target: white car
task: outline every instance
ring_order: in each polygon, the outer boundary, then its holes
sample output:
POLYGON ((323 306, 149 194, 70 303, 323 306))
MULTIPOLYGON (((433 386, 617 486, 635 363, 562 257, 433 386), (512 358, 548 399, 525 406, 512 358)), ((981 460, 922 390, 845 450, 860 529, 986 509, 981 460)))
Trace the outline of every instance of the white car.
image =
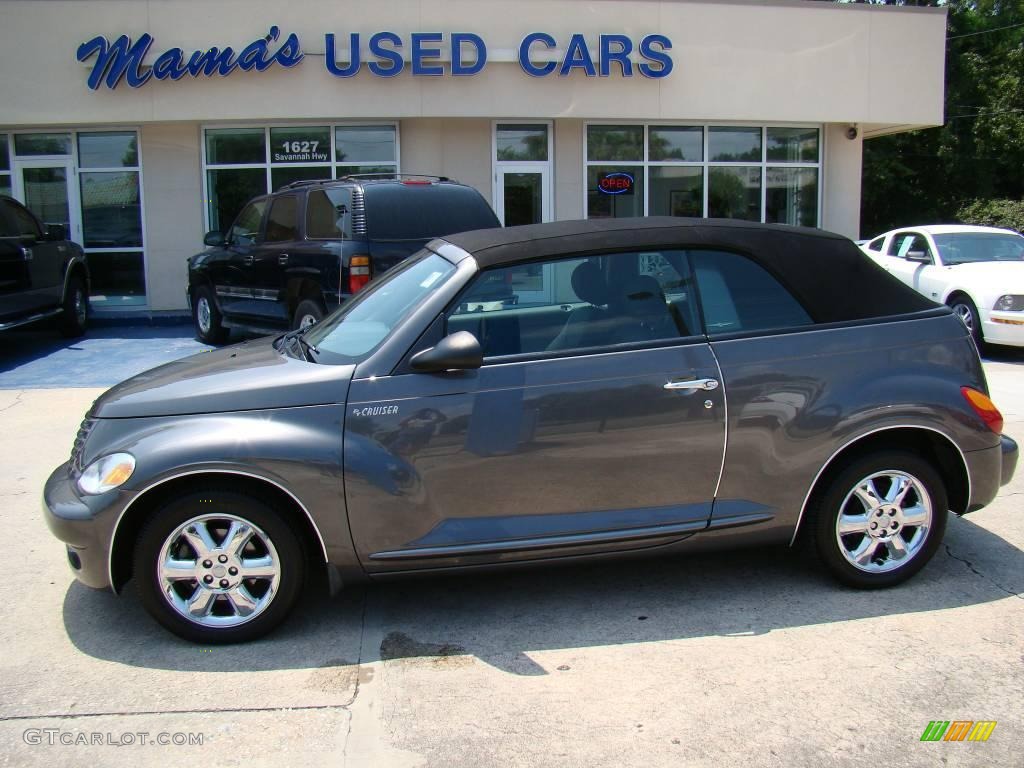
POLYGON ((892 230, 860 246, 864 252, 893 275, 930 299, 949 305, 963 321, 977 342, 1024 347, 1024 237, 1012 230, 966 225, 931 225, 892 230))

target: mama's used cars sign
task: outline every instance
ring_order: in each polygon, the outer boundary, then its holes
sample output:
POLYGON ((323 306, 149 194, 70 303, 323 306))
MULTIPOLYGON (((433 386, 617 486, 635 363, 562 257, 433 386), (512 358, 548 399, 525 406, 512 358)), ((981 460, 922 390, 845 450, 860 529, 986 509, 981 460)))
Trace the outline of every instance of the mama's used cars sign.
MULTIPOLYGON (((189 53, 178 47, 166 49, 147 64, 155 40, 146 32, 133 41, 125 34, 111 41, 100 35, 78 46, 77 60, 93 65, 87 82, 90 89, 115 88, 123 81, 134 89, 154 80, 226 76, 236 70, 262 72, 274 66, 293 68, 305 58, 298 36, 292 33, 282 40, 280 28, 272 25, 268 34, 236 52, 232 47, 214 47, 189 53)), ((486 42, 474 33, 418 32, 405 37, 392 32, 378 32, 365 37, 361 32, 349 33, 347 52, 338 49, 334 33, 326 33, 324 60, 327 71, 339 78, 351 77, 364 70, 377 77, 395 77, 408 68, 413 76, 473 76, 483 71, 489 59, 486 42)), ((533 32, 523 37, 516 51, 516 59, 525 73, 534 77, 567 76, 578 70, 589 77, 619 75, 633 78, 634 71, 646 78, 663 78, 673 70, 670 39, 653 33, 636 40, 624 34, 603 34, 590 39, 578 32, 562 42, 545 32, 533 32)))

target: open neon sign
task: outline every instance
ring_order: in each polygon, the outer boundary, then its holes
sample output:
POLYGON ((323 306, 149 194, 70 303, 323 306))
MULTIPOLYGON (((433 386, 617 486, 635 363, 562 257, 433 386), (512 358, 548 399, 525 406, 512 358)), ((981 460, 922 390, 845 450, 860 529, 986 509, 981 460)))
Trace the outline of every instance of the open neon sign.
POLYGON ((625 172, 614 172, 605 174, 599 175, 597 183, 598 191, 602 193, 611 195, 628 194, 632 194, 634 187, 634 176, 625 172))

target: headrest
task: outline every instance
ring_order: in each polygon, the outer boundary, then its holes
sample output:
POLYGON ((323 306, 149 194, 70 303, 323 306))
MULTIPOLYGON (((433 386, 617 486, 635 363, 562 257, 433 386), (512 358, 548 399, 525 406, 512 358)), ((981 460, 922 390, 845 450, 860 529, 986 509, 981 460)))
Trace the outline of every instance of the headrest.
POLYGON ((577 296, 582 300, 596 306, 601 306, 608 303, 608 287, 603 274, 599 266, 593 262, 586 261, 578 265, 574 270, 571 277, 572 288, 577 296))

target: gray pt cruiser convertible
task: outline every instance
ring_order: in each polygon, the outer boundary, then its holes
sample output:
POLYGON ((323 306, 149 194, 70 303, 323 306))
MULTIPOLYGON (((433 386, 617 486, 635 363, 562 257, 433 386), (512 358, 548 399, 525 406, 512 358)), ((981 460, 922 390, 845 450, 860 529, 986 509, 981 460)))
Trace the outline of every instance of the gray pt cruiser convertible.
POLYGON ((806 544, 841 582, 861 589, 894 586, 923 568, 941 543, 949 511, 962 515, 989 504, 1013 473, 1018 453, 990 399, 976 348, 961 320, 886 274, 845 238, 818 231, 726 221, 650 218, 559 223, 470 232, 433 241, 313 328, 193 356, 139 375, 101 395, 83 421, 69 462, 56 470, 45 486, 45 516, 82 583, 118 591, 133 577, 144 605, 161 624, 180 636, 202 643, 243 641, 262 635, 284 619, 308 583, 320 581, 332 590, 367 579, 648 554, 683 554, 721 547, 806 544))

